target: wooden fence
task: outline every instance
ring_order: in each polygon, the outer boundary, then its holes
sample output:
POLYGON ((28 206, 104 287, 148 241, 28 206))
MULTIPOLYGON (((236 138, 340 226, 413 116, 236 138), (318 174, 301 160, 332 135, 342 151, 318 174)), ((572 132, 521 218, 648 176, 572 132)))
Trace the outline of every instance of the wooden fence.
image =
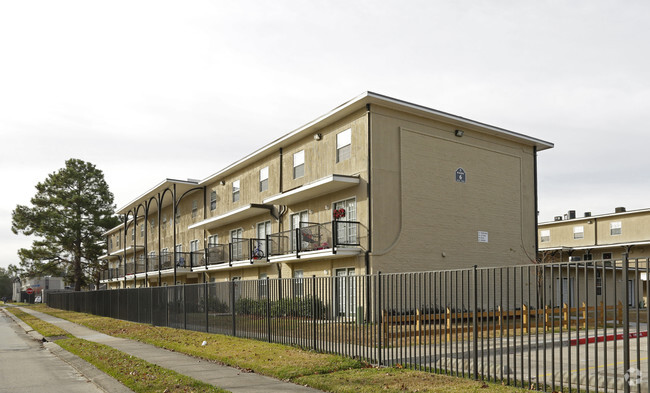
POLYGON ((479 334, 483 337, 483 333, 491 330, 501 332, 520 329, 527 333, 532 329, 543 329, 547 331, 560 327, 564 329, 575 329, 600 328, 606 326, 621 325, 623 321, 623 304, 619 301, 617 305, 605 305, 601 302, 599 306, 588 306, 583 302, 580 307, 570 307, 565 303, 560 307, 553 308, 546 306, 542 309, 531 309, 525 303, 521 309, 505 311, 499 306, 496 311, 468 312, 454 312, 448 307, 445 312, 437 313, 426 313, 416 309, 414 314, 402 315, 391 315, 386 309, 382 313, 382 329, 386 340, 434 335, 446 336, 447 340, 473 332, 473 318, 477 318, 477 326, 479 334))

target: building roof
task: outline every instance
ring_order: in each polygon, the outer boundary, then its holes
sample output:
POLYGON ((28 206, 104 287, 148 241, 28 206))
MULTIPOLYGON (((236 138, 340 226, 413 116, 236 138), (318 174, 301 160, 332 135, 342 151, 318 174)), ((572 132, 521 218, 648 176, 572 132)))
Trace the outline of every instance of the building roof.
POLYGON ((603 218, 615 217, 634 214, 645 213, 650 213, 650 208, 632 210, 621 212, 614 212, 597 215, 593 215, 585 217, 577 217, 573 219, 564 219, 557 221, 549 221, 537 224, 539 227, 543 226, 547 226, 556 224, 557 225, 565 223, 573 223, 577 222, 590 220, 594 219, 603 218))
POLYGON ((444 122, 452 123, 458 126, 468 126, 479 127, 484 132, 506 139, 532 146, 536 146, 538 151, 544 150, 554 147, 552 143, 511 131, 423 106, 372 92, 367 91, 348 101, 325 114, 264 146, 230 165, 202 180, 200 184, 205 185, 228 175, 272 152, 289 145, 306 136, 353 113, 364 109, 369 104, 374 104, 435 119, 444 122))
MULTIPOLYGON (((420 105, 368 91, 348 101, 308 123, 286 134, 200 181, 191 179, 183 180, 166 179, 149 190, 118 209, 116 214, 124 214, 138 206, 143 201, 154 197, 168 187, 174 184, 182 186, 183 190, 180 194, 194 187, 206 185, 230 174, 248 165, 266 155, 288 145, 353 113, 366 108, 368 104, 386 107, 430 118, 460 127, 478 127, 482 132, 505 139, 536 147, 538 151, 544 150, 554 147, 552 143, 512 131, 451 114, 420 105)), ((168 199, 163 207, 169 204, 172 200, 168 199)), ((152 209, 157 210, 155 203, 152 209)))

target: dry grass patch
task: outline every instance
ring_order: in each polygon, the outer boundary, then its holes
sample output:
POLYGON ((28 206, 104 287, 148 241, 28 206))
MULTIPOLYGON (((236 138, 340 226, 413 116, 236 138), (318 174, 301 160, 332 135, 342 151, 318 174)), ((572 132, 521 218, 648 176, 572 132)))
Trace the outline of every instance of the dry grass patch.
POLYGON ((294 382, 306 385, 329 392, 338 393, 409 392, 425 392, 429 393, 458 392, 526 392, 527 390, 495 384, 416 371, 390 368, 371 368, 369 369, 349 370, 332 373, 325 375, 313 375, 296 378, 294 382))
POLYGON ((160 347, 233 366, 282 379, 291 379, 305 375, 330 373, 343 370, 366 367, 365 363, 340 356, 311 352, 283 345, 221 335, 162 327, 157 327, 145 324, 124 321, 81 313, 59 310, 40 305, 33 309, 83 325, 109 335, 133 339, 160 347), (207 346, 202 346, 202 341, 207 341, 207 346))
POLYGON ((24 322, 31 327, 40 334, 45 337, 60 336, 69 336, 68 332, 58 327, 48 323, 17 308, 11 307, 7 307, 6 309, 24 322))
POLYGON ((137 393, 160 392, 170 393, 191 392, 210 392, 221 393, 227 391, 150 363, 107 346, 76 338, 57 341, 58 345, 70 352, 93 364, 102 371, 114 377, 130 389, 137 393))

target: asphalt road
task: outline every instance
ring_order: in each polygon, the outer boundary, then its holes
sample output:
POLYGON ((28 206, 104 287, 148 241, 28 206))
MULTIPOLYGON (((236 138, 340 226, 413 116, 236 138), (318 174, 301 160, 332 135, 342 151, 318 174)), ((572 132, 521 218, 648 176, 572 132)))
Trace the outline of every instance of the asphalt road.
POLYGON ((0 311, 0 393, 44 392, 53 393, 63 392, 68 393, 78 392, 82 393, 103 392, 93 383, 78 372, 70 365, 53 354, 41 343, 28 336, 23 330, 0 311))

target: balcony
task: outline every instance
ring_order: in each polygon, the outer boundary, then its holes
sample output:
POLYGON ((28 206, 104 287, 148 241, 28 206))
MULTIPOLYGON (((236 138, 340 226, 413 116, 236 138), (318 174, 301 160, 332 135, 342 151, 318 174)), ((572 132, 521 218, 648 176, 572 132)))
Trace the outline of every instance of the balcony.
POLYGON ((353 221, 334 221, 326 223, 315 223, 301 222, 299 228, 274 234, 268 236, 268 261, 273 262, 282 261, 300 258, 310 258, 327 256, 332 257, 340 257, 354 255, 361 253, 360 231, 361 227, 359 222, 353 221))
POLYGON ((362 239, 366 238, 365 229, 358 221, 334 221, 325 223, 300 222, 300 228, 269 235, 266 239, 254 238, 238 238, 227 244, 213 244, 204 250, 192 252, 177 252, 174 260, 174 253, 163 253, 160 257, 153 255, 147 256, 146 265, 144 259, 128 263, 117 268, 113 268, 101 273, 101 280, 108 281, 129 276, 158 272, 160 265, 160 271, 167 276, 176 267, 176 272, 187 272, 205 270, 215 270, 236 267, 249 266, 254 264, 326 257, 330 259, 357 255, 362 252, 362 239))

